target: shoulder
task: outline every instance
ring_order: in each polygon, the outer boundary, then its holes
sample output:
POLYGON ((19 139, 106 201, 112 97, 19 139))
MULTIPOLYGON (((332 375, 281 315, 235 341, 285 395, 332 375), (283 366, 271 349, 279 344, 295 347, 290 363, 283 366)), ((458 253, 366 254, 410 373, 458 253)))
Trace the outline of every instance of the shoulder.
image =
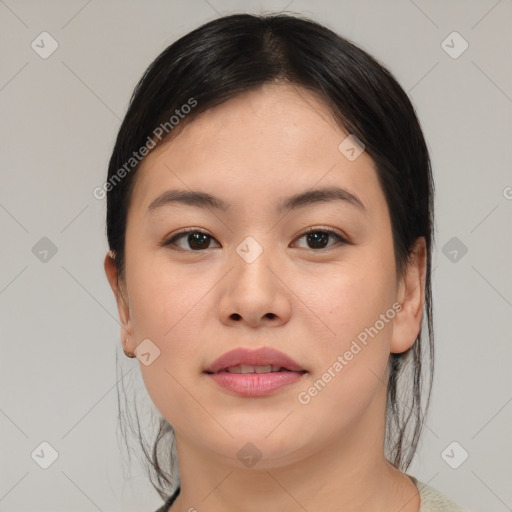
POLYGON ((420 507, 419 512, 463 512, 465 511, 447 497, 432 487, 419 481, 415 478, 409 475, 418 489, 420 497, 420 507))

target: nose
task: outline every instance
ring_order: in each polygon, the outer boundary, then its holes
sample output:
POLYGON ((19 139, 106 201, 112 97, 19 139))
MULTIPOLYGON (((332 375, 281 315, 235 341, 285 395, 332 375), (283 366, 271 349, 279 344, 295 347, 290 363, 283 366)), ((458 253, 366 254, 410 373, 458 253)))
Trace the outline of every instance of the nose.
POLYGON ((264 249, 255 259, 246 257, 243 251, 235 252, 230 260, 232 269, 223 281, 222 295, 219 301, 219 313, 221 321, 225 324, 232 326, 237 323, 244 324, 251 328, 266 327, 277 327, 288 322, 291 311, 291 292, 284 283, 281 275, 285 272, 279 266, 279 259, 272 257, 271 250, 264 249))

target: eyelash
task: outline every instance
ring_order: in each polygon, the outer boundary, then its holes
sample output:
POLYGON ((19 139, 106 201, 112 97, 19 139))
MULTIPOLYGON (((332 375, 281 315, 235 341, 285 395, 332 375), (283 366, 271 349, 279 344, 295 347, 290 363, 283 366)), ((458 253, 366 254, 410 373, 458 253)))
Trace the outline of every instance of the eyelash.
MULTIPOLYGON (((297 240, 310 233, 324 233, 335 237, 343 245, 348 245, 352 243, 335 231, 329 228, 310 227, 297 237, 297 240)), ((174 245, 177 240, 185 235, 192 233, 201 233, 215 240, 209 233, 197 228, 187 228, 175 234, 171 237, 160 244, 162 246, 169 246, 174 245)), ((187 252, 193 252, 200 253, 209 249, 193 250, 178 248, 177 250, 181 250, 187 252)), ((310 249, 315 252, 327 252, 335 246, 331 246, 324 249, 310 249)))

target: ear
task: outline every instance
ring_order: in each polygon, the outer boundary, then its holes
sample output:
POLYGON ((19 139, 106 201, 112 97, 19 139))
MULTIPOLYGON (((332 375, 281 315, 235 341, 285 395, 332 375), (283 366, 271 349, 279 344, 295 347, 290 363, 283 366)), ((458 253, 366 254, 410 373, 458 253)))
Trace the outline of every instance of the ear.
POLYGON ((129 303, 126 297, 127 294, 123 286, 120 285, 115 260, 115 254, 113 251, 109 251, 106 256, 104 262, 104 267, 107 278, 114 293, 117 304, 121 324, 121 338, 123 346, 123 349, 129 352, 133 352, 134 348, 133 343, 129 343, 133 338, 133 330, 130 315, 129 303))
POLYGON ((411 254, 409 262, 407 266, 406 275, 400 279, 397 296, 397 302, 402 305, 395 318, 393 324, 393 332, 391 344, 391 353, 402 353, 409 349, 414 343, 420 330, 423 314, 425 288, 427 256, 426 253, 426 242, 424 237, 420 237, 416 241, 411 254))

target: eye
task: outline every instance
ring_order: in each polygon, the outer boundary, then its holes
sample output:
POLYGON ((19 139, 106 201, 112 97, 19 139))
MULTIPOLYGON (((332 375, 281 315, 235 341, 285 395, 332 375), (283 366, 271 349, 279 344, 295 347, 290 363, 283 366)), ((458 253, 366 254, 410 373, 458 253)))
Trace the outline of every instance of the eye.
MULTIPOLYGON (((340 243, 344 244, 348 244, 349 242, 335 231, 331 229, 325 228, 314 228, 308 228, 308 230, 297 239, 299 240, 305 237, 307 245, 310 244, 314 247, 305 247, 307 248, 318 249, 322 249, 326 248, 327 240, 328 242, 329 237, 333 237, 337 239, 340 243)), ((331 246, 327 246, 328 248, 331 246)))
MULTIPOLYGON (((198 229, 193 228, 189 228, 174 235, 161 244, 163 246, 176 246, 184 250, 195 252, 210 249, 210 242, 215 239, 207 233, 198 229), (179 243, 183 238, 189 248, 180 246, 179 243)), ((329 237, 337 239, 341 244, 348 244, 348 241, 334 230, 327 228, 310 228, 296 240, 306 238, 306 244, 311 244, 313 247, 307 247, 315 250, 328 248, 334 244, 327 245, 329 237)))
POLYGON ((174 235, 169 239, 163 242, 162 245, 165 246, 175 245, 185 250, 192 250, 192 252, 209 249, 209 244, 211 240, 215 240, 208 233, 194 228, 189 228, 174 235), (190 249, 178 245, 177 242, 184 238, 190 249))

